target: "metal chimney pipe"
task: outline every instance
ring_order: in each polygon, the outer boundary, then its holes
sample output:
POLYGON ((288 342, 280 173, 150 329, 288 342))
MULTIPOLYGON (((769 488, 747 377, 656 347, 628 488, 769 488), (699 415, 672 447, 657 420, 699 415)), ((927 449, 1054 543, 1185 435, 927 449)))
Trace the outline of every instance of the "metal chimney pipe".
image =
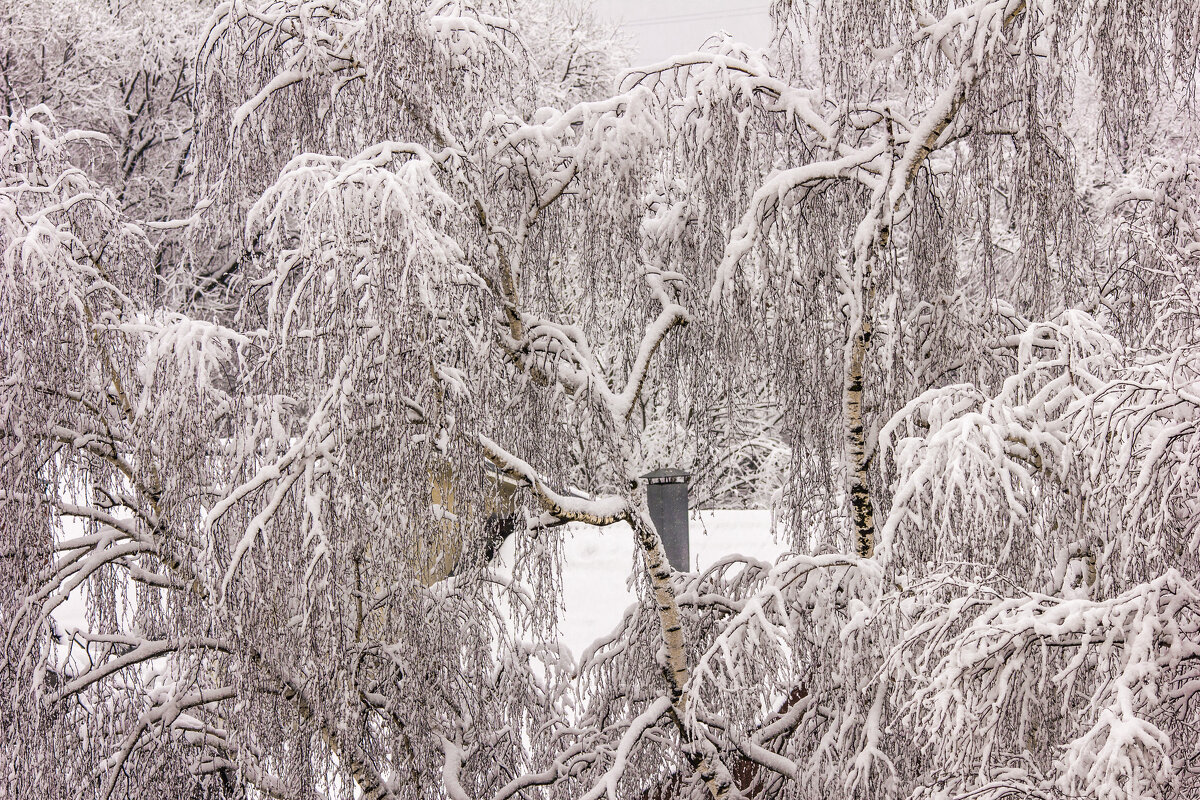
POLYGON ((669 562, 675 571, 690 572, 690 558, 688 504, 688 482, 691 474, 681 470, 668 468, 656 470, 641 476, 647 486, 647 498, 650 515, 660 537, 669 562))

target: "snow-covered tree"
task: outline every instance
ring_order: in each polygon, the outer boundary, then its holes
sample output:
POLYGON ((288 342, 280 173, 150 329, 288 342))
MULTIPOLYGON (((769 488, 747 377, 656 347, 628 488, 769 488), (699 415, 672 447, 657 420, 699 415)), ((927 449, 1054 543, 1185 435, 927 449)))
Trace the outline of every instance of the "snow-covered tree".
POLYGON ((104 144, 61 125, 47 108, 12 108, 0 161, 4 265, 0 474, 5 778, 19 796, 145 796, 180 787, 206 797, 627 797, 1190 798, 1200 793, 1196 693, 1200 684, 1200 415, 1196 15, 1190 6, 983 0, 966 4, 774 3, 775 41, 763 54, 726 41, 612 78, 609 37, 582 6, 277 0, 217 5, 195 51, 194 212, 176 215, 192 247, 225 256, 218 271, 191 257, 187 297, 161 292, 158 239, 88 154, 104 144), (699 574, 671 571, 637 477, 667 459, 706 470, 705 499, 772 493, 793 551, 772 565, 733 555, 699 574), (563 524, 618 525, 637 542, 639 601, 610 635, 576 655, 556 641, 563 524), (499 482, 521 485, 511 570, 494 563, 499 482), (88 626, 62 632, 53 613, 86 589, 88 626))
POLYGON ((209 13, 200 3, 112 2, 81 0, 37 2, 6 0, 0 7, 0 92, 6 117, 15 117, 42 105, 52 110, 61 128, 102 132, 108 141, 81 154, 94 178, 112 191, 117 210, 145 223, 147 233, 156 245, 155 264, 164 291, 178 291, 177 282, 195 280, 193 272, 204 269, 213 253, 195 241, 185 246, 186 229, 170 222, 192 214, 185 161, 191 144, 193 64, 197 38, 209 13))

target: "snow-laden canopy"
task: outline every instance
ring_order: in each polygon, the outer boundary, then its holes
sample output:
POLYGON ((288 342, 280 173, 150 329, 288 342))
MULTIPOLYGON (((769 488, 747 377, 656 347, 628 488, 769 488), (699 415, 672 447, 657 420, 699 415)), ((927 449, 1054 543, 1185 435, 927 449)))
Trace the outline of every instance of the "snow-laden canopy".
POLYGON ((167 19, 155 3, 12 3, 0 17, 6 132, 0 140, 0 601, 3 781, 17 797, 551 798, 802 797, 1183 799, 1197 796, 1200 666, 1200 206, 1200 145, 1195 110, 1200 20, 1191 2, 772 3, 773 43, 761 53, 716 36, 698 51, 619 73, 613 36, 579 3, 269 0, 183 6, 167 19), (637 476, 664 465, 690 470, 697 505, 768 505, 785 552, 774 560, 731 556, 686 574, 668 564, 637 476), (565 524, 585 523, 633 541, 632 604, 612 633, 574 653, 558 637, 565 524), (61 608, 83 602, 87 624, 63 630, 61 608))

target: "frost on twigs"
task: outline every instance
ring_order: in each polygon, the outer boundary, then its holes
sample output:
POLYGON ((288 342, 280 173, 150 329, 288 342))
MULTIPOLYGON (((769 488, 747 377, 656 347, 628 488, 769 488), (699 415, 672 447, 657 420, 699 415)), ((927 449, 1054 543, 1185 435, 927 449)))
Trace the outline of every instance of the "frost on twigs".
POLYGON ((760 51, 716 35, 694 51, 618 73, 612 34, 576 1, 272 0, 181 6, 177 20, 144 3, 50 2, 0 15, 6 132, 0 139, 0 751, 0 792, 32 797, 360 798, 828 798, 1185 800, 1196 795, 1200 410, 1195 24, 1190 5, 1072 4, 1002 0, 917 8, 904 2, 772 3, 772 44, 760 51), (770 506, 785 553, 772 564, 732 553, 689 573, 668 564, 638 476, 665 465, 691 470, 697 506, 770 506), (583 523, 630 542, 635 600, 611 631, 577 654, 560 642, 564 539, 583 523))

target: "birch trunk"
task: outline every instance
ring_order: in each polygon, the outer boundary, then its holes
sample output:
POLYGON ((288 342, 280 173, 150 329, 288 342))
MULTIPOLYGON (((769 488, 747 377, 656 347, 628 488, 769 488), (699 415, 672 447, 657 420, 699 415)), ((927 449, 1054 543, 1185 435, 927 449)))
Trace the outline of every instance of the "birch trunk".
MULTIPOLYGON (((847 450, 849 462, 848 491, 855 533, 854 552, 861 558, 872 558, 875 550, 875 534, 874 511, 867 482, 867 462, 869 458, 863 408, 864 366, 871 342, 873 327, 871 308, 874 293, 859 284, 861 308, 850 337, 850 349, 844 394, 847 435, 847 450)), ((869 266, 864 272, 864 284, 870 280, 869 266)))
POLYGON ((668 561, 659 535, 645 513, 635 512, 629 516, 653 590, 663 636, 665 659, 663 667, 671 692, 672 716, 680 732, 684 753, 714 799, 719 800, 730 797, 734 786, 732 776, 707 738, 696 733, 689 709, 690 699, 687 690, 690 672, 687 662, 681 616, 672 579, 673 571, 668 561))
MULTIPOLYGON (((854 300, 847 342, 848 349, 844 388, 845 423, 847 427, 847 489, 855 531, 854 550, 859 557, 870 558, 874 556, 876 540, 873 505, 867 483, 869 454, 867 446, 866 423, 863 414, 864 367, 872 339, 875 290, 873 283, 873 267, 876 257, 886 251, 890 240, 892 212, 897 209, 915 181, 921 167, 934 151, 965 101, 968 89, 976 82, 982 53, 977 50, 972 52, 956 76, 954 83, 943 92, 930 111, 930 122, 908 144, 898 170, 889 170, 884 185, 886 192, 876 194, 864 224, 871 224, 871 235, 862 248, 856 247, 853 282, 847 289, 854 300)), ((1025 9, 1025 3, 1016 3, 1002 18, 1000 28, 1006 31, 1025 9)), ((887 125, 889 142, 895 147, 891 123, 889 119, 887 125)))

